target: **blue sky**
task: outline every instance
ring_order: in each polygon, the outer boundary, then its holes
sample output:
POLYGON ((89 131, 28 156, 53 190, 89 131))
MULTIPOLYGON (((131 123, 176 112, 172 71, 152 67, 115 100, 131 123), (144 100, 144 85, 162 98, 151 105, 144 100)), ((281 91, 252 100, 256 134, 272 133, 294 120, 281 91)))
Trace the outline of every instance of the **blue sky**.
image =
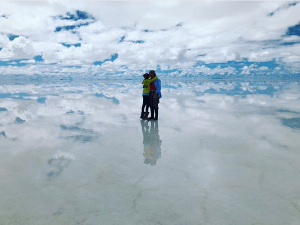
POLYGON ((120 1, 112 2, 57 1, 41 2, 7 1, 0 3, 0 74, 4 75, 19 74, 30 75, 37 74, 41 75, 48 74, 64 75, 77 74, 88 74, 96 76, 108 76, 112 74, 138 75, 151 69, 155 69, 161 74, 172 76, 208 76, 217 74, 234 76, 241 75, 274 76, 288 74, 299 74, 300 64, 300 2, 233 1, 227 2, 206 1, 202 2, 166 1, 124 2, 120 1))

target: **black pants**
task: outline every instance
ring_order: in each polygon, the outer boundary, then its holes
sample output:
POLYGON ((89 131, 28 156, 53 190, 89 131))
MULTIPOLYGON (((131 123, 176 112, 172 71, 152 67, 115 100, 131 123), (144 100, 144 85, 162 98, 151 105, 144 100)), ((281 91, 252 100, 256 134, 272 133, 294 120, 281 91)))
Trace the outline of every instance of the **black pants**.
POLYGON ((142 109, 142 113, 147 112, 148 112, 150 104, 150 96, 148 95, 143 95, 143 102, 142 109))
POLYGON ((150 91, 150 104, 151 114, 151 118, 156 118, 157 120, 158 116, 158 111, 159 97, 157 93, 157 97, 155 98, 154 99, 154 94, 157 92, 153 91, 150 91), (155 115, 154 117, 154 113, 155 111, 155 115))
POLYGON ((159 99, 158 93, 157 96, 156 98, 154 98, 154 94, 157 92, 154 91, 150 91, 150 108, 157 109, 158 109, 159 99))

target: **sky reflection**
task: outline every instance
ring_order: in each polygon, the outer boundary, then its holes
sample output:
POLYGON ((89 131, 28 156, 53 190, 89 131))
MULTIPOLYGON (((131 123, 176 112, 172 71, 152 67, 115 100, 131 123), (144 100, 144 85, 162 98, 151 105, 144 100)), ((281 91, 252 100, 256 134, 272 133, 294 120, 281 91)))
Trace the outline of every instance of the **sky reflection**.
MULTIPOLYGON (((84 143, 96 141, 105 131, 107 125, 115 125, 130 126, 130 121, 134 121, 139 113, 142 101, 140 84, 132 81, 122 81, 114 83, 108 82, 91 83, 79 86, 75 83, 64 84, 19 85, 0 85, 0 96, 1 132, 5 132, 6 137, 16 139, 20 142, 30 142, 34 145, 43 143, 50 139, 56 142, 61 138, 84 143)), ((178 82, 163 82, 163 95, 160 112, 162 123, 168 121, 170 127, 185 120, 206 123, 214 123, 220 118, 212 116, 219 113, 223 119, 227 116, 227 125, 235 123, 234 119, 244 115, 258 118, 264 115, 272 115, 279 118, 277 123, 292 129, 299 129, 296 116, 300 111, 298 102, 300 96, 298 83, 224 82, 178 82)), ((176 126, 181 129, 186 126, 181 125, 176 126)), ((211 127, 218 129, 215 125, 211 127)))
MULTIPOLYGON (((4 198, 0 198, 0 211, 5 215, 12 215, 19 220, 31 219, 32 224, 39 224, 39 219, 33 216, 41 206, 44 213, 39 218, 45 221, 49 218, 55 223, 59 224, 69 218, 75 223, 84 219, 92 224, 97 224, 101 220, 105 220, 105 224, 110 224, 111 216, 104 217, 103 212, 112 213, 119 219, 126 217, 133 224, 138 224, 146 212, 151 212, 151 218, 170 218, 175 213, 182 225, 186 221, 210 221, 209 224, 217 224, 217 220, 229 224, 236 220, 239 224, 245 218, 252 222, 267 222, 278 224, 300 218, 295 207, 298 203, 292 198, 297 195, 300 182, 299 172, 300 120, 300 87, 298 83, 225 82, 163 81, 158 121, 144 121, 139 118, 142 104, 142 87, 139 81, 120 81, 115 82, 67 83, 41 83, 37 85, 0 85, 0 92, 0 189, 4 198), (239 216, 230 219, 216 213, 225 208, 239 216), (34 206, 22 210, 25 214, 18 214, 17 206, 26 206, 29 202, 34 206), (159 214, 166 203, 175 205, 174 207, 159 214), (246 213, 250 211, 260 215, 254 219, 246 213), (260 214, 262 205, 270 211, 260 214), (152 208, 148 203, 152 201, 158 207, 152 208), (141 219, 134 221, 132 214, 141 219), (193 218, 186 218, 192 211, 193 218), (99 214, 91 214, 92 209, 99 214)), ((2 217, 0 222, 9 223, 11 217, 2 217)), ((167 224, 173 224, 167 219, 160 219, 167 224)))

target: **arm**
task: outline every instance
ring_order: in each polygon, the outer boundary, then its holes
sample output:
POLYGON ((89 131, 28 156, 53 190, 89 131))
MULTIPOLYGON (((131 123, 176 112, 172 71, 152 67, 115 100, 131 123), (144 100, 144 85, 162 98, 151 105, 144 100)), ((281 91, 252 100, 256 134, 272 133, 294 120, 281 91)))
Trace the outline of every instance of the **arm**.
POLYGON ((145 82, 146 80, 143 80, 142 85, 143 83, 143 88, 146 88, 148 86, 144 84, 147 82, 145 82))
POLYGON ((161 98, 161 81, 159 79, 155 82, 154 83, 154 84, 156 88, 156 93, 154 97, 155 97, 159 96, 157 97, 161 98))
POLYGON ((155 77, 149 80, 150 81, 149 84, 157 80, 158 78, 156 75, 155 77))
POLYGON ((153 77, 155 78, 149 79, 144 80, 143 84, 144 84, 143 88, 144 86, 148 87, 148 85, 149 85, 153 82, 157 80, 157 76, 153 77))
POLYGON ((159 79, 156 83, 155 81, 156 92, 159 92, 160 94, 161 90, 161 84, 159 79))

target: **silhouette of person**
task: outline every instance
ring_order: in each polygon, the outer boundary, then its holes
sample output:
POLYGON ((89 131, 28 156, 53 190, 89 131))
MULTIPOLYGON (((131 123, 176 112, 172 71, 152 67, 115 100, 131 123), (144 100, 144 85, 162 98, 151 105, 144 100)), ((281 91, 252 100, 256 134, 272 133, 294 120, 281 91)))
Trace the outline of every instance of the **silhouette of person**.
MULTIPOLYGON (((159 78, 156 78, 156 80, 150 84, 150 96, 149 94, 150 100, 150 105, 151 117, 147 119, 152 120, 158 120, 158 112, 159 106, 158 108, 159 100, 162 97, 161 92, 161 82, 159 78), (154 115, 155 112, 155 117, 154 115)), ((149 76, 152 80, 153 79, 156 77, 156 74, 154 70, 150 70, 149 72, 149 76)))
POLYGON ((151 121, 151 125, 149 130, 149 128, 148 121, 141 120, 141 124, 143 136, 144 154, 143 152, 144 159, 145 157, 144 162, 145 164, 149 164, 152 166, 156 165, 156 161, 161 157, 161 145, 162 141, 159 136, 158 131, 158 121, 151 121))

